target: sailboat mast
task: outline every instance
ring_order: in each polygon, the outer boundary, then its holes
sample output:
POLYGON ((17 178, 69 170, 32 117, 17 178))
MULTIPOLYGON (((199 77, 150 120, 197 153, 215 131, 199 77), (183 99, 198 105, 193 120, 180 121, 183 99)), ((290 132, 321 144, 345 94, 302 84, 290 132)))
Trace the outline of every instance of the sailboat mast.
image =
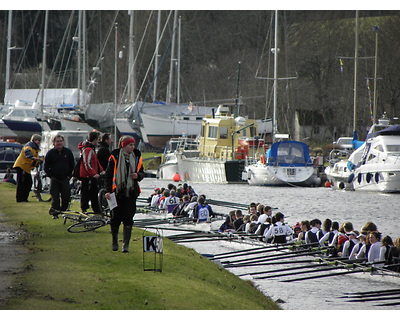
POLYGON ((155 57, 154 76, 153 95, 153 101, 157 100, 156 99, 157 89, 157 76, 159 61, 159 49, 160 35, 161 15, 161 10, 158 10, 157 24, 156 41, 155 57))
POLYGON ((356 127, 357 107, 357 77, 358 57, 358 34, 359 24, 358 20, 359 14, 358 10, 356 10, 356 19, 355 24, 356 22, 355 29, 355 48, 354 69, 354 97, 353 108, 354 106, 353 113, 353 132, 356 131, 356 127))
POLYGON ((7 44, 6 71, 5 88, 5 92, 6 94, 9 88, 10 78, 10 72, 11 52, 11 41, 12 21, 12 10, 9 10, 8 19, 8 23, 7 40, 7 44))
POLYGON ((277 88, 278 80, 277 76, 278 56, 278 10, 276 10, 275 13, 275 42, 274 47, 275 45, 274 52, 274 80, 273 101, 273 122, 272 139, 273 144, 275 141, 275 135, 277 132, 277 88))
POLYGON ((45 83, 46 63, 46 56, 47 38, 48 18, 48 10, 46 10, 45 12, 45 16, 44 35, 43 47, 42 66, 42 72, 41 91, 41 101, 40 101, 42 113, 43 111, 44 97, 45 83))
POLYGON ((132 103, 133 102, 136 101, 136 67, 134 61, 135 54, 134 31, 134 10, 127 12, 130 16, 129 40, 129 64, 128 71, 129 69, 128 80, 128 97, 132 103))
POLYGON ((166 99, 168 104, 171 103, 172 93, 172 86, 174 74, 175 54, 175 42, 176 36, 177 18, 178 12, 176 9, 174 13, 173 31, 172 38, 171 53, 170 70, 169 79, 168 90, 167 99, 166 99))

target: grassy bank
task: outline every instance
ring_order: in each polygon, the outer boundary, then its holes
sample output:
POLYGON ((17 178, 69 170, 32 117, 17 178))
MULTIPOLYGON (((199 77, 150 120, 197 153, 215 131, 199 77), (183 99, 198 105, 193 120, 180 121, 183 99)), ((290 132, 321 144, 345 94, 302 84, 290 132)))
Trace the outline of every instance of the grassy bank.
POLYGON ((110 245, 111 237, 107 226, 92 232, 77 234, 68 233, 62 219, 53 220, 48 214, 49 203, 37 202, 32 196, 29 203, 15 203, 15 187, 7 183, 0 183, 0 205, 1 211, 10 225, 26 231, 20 241, 28 250, 25 261, 24 271, 17 275, 13 287, 15 297, 0 305, 0 309, 21 310, 31 309, 42 310, 97 310, 102 309, 125 310, 131 309, 140 310, 192 310, 196 309, 229 310, 277 309, 278 307, 255 288, 248 281, 243 281, 190 249, 177 245, 166 239, 164 243, 163 273, 143 271, 142 230, 134 228, 130 253, 113 252, 110 245))

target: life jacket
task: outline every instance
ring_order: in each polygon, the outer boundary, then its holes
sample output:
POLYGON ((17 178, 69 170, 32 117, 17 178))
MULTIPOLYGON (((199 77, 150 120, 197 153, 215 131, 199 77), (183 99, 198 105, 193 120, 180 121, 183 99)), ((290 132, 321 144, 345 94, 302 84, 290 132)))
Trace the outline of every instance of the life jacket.
POLYGON ((284 223, 280 226, 279 226, 276 224, 274 224, 272 228, 274 228, 273 234, 273 238, 271 243, 285 243, 287 242, 286 237, 286 228, 284 223))
MULTIPOLYGON (((117 189, 117 182, 116 184, 117 178, 117 160, 115 156, 111 154, 109 159, 112 159, 114 164, 113 174, 112 181, 112 192, 115 192, 117 189)), ((142 157, 139 157, 139 159, 134 155, 137 161, 136 162, 135 173, 138 173, 142 167, 142 157)), ((140 188, 138 183, 136 182, 139 188, 139 193, 143 192, 142 191, 140 188)))
POLYGON ((310 243, 315 244, 315 246, 318 246, 319 242, 318 241, 317 233, 311 232, 313 231, 309 231, 307 232, 308 236, 308 240, 309 238, 310 243))

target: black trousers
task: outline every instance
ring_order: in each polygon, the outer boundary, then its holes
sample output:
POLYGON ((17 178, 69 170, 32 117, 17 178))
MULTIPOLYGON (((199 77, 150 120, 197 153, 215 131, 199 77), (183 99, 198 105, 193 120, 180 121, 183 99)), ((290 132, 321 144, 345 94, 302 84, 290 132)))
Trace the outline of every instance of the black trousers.
POLYGON ((81 183, 81 210, 86 212, 89 208, 89 201, 90 201, 92 209, 95 212, 100 212, 100 208, 98 198, 98 186, 97 179, 93 178, 82 178, 81 183))
POLYGON ((70 199, 70 190, 69 179, 67 178, 61 180, 54 177, 52 177, 50 183, 50 193, 52 201, 51 204, 52 208, 56 210, 65 211, 67 210, 69 205, 70 199), (61 205, 60 202, 60 197, 61 199, 61 205))
POLYGON ((112 210, 112 217, 110 223, 112 229, 118 229, 118 228, 122 222, 126 226, 133 226, 133 218, 136 212, 136 197, 119 197, 118 194, 116 199, 118 206, 112 210))
POLYGON ((16 167, 17 175, 16 199, 17 202, 24 202, 28 201, 29 194, 31 190, 33 181, 32 178, 31 174, 26 172, 22 169, 20 167, 16 167))

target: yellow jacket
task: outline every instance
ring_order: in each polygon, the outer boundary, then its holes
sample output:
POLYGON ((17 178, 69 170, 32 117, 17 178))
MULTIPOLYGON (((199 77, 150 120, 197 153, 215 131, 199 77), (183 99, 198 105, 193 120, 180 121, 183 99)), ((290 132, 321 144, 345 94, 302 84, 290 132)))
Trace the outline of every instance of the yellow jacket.
POLYGON ((33 159, 33 157, 39 158, 38 154, 39 154, 40 150, 36 143, 32 142, 27 142, 22 149, 20 154, 16 160, 13 167, 19 167, 25 171, 26 172, 30 174, 33 168, 34 168, 38 165, 38 161, 33 159))

